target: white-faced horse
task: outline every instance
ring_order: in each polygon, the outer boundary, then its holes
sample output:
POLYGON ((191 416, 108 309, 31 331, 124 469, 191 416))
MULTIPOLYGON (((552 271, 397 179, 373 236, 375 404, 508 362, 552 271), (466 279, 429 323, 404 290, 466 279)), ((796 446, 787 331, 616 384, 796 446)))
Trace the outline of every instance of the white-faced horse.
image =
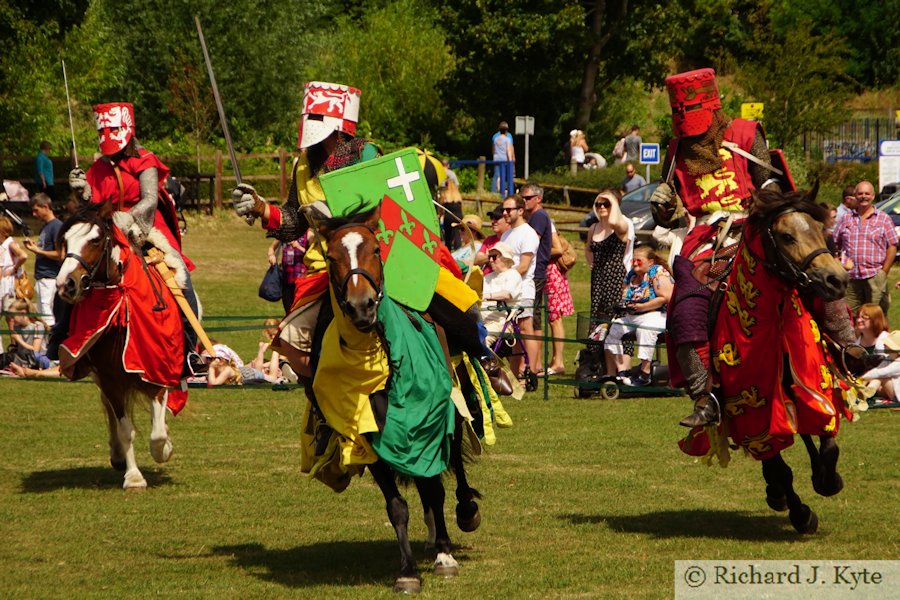
POLYGON ((60 367, 64 375, 73 380, 90 375, 98 387, 108 419, 110 462, 115 470, 125 471, 123 487, 127 490, 142 489, 148 486, 137 465, 133 446, 135 431, 131 416, 134 401, 139 398, 149 401, 151 417, 150 452, 156 462, 163 463, 170 459, 173 451, 166 423, 167 403, 176 412, 183 403, 185 392, 179 388, 183 357, 183 331, 178 309, 168 289, 155 269, 149 267, 112 221, 113 206, 107 203, 86 206, 65 223, 60 233, 65 255, 57 280, 58 294, 63 300, 72 304, 68 336, 60 347, 60 367))

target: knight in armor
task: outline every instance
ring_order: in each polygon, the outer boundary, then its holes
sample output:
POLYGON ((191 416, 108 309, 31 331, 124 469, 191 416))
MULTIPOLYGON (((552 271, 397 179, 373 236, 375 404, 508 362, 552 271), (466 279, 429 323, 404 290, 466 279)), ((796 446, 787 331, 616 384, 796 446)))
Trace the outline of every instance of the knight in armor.
MULTIPOLYGON (((91 165, 86 173, 78 167, 69 173, 69 184, 78 199, 84 203, 112 203, 116 210, 112 220, 138 250, 148 243, 164 252, 166 264, 175 272, 175 281, 181 289, 195 315, 198 310, 198 301, 189 275, 195 265, 183 255, 175 205, 165 188, 165 183, 169 170, 156 155, 142 147, 135 136, 135 117, 132 103, 114 102, 94 106, 93 111, 99 138, 99 148, 102 156, 91 165)), ((184 316, 185 353, 196 360, 185 366, 200 365, 199 359, 194 352, 197 344, 197 334, 184 316)), ((58 332, 55 328, 53 337, 61 342, 68 331, 67 322, 58 332)))
MULTIPOLYGON (((298 139, 299 157, 294 161, 292 179, 287 202, 281 207, 270 204, 249 185, 241 184, 232 191, 236 213, 240 216, 258 218, 269 236, 288 243, 305 234, 321 215, 330 215, 324 204, 325 196, 318 179, 321 175, 380 156, 380 149, 370 141, 355 136, 360 104, 361 91, 346 85, 320 82, 308 82, 305 87, 298 139)), ((297 280, 293 305, 280 325, 279 332, 272 346, 285 356, 299 376, 309 380, 312 375, 311 363, 313 340, 328 287, 328 278, 322 241, 314 236, 303 259, 307 269, 305 276, 297 280)), ((428 311, 437 322, 445 327, 449 340, 477 358, 485 357, 488 351, 483 347, 484 331, 478 311, 478 296, 463 283, 443 269, 434 298, 428 311)), ((429 162, 425 169, 426 179, 435 166, 429 162)), ((456 264, 446 251, 448 263, 456 264)), ((440 180, 429 182, 435 189, 440 180)))
MULTIPOLYGON (((722 249, 736 244, 754 191, 762 189, 781 190, 782 182, 776 178, 762 125, 754 121, 729 117, 723 112, 714 70, 706 68, 670 76, 665 80, 671 104, 674 137, 668 146, 662 173, 672 173, 657 188, 651 199, 655 223, 666 228, 675 228, 681 218, 690 214, 697 222, 686 236, 681 250, 672 263, 676 285, 667 321, 669 340, 674 346, 678 370, 673 368, 673 383, 684 385, 694 403, 694 411, 679 423, 690 428, 717 423, 720 414, 709 375, 709 340, 710 302, 719 281, 708 259, 706 270, 699 266, 713 254, 713 248, 722 249)), ((840 300, 823 305, 815 316, 826 333, 840 346, 853 345, 854 339, 844 301, 840 300)))

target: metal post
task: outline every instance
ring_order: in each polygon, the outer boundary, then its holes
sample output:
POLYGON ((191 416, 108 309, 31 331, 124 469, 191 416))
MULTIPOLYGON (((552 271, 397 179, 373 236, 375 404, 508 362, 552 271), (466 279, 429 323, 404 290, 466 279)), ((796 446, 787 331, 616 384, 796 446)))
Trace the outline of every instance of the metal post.
POLYGON ((524 173, 524 177, 527 181, 529 177, 529 140, 530 136, 526 131, 525 138, 525 150, 524 173))

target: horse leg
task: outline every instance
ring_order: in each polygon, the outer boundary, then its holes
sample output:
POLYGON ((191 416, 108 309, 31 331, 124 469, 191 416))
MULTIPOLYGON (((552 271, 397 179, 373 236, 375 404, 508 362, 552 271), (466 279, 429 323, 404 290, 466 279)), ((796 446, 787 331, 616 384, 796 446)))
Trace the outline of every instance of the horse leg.
POLYGON ((110 452, 110 463, 113 469, 122 472, 126 471, 126 459, 118 435, 117 417, 108 398, 101 392, 101 401, 106 413, 108 430, 109 436, 108 441, 110 452))
POLYGON ((767 484, 767 502, 774 510, 784 510, 783 505, 789 510, 789 519, 792 525, 798 533, 815 533, 818 527, 818 517, 807 505, 803 504, 800 498, 793 489, 793 473, 779 452, 773 457, 762 461, 762 469, 764 478, 767 484))
POLYGON ((408 537, 408 522, 409 514, 407 502, 400 494, 395 481, 393 471, 380 460, 368 467, 385 499, 388 517, 395 530, 400 548, 401 560, 400 574, 395 580, 393 592, 411 594, 421 592, 421 579, 418 574, 408 537))
POLYGON ((162 463, 166 462, 171 458, 173 447, 168 435, 168 428, 166 424, 166 402, 168 394, 168 390, 164 388, 158 391, 151 402, 151 421, 150 452, 152 456, 157 463, 162 463))
POLYGON ((426 513, 426 523, 430 520, 434 527, 434 544, 437 554, 433 567, 433 575, 445 577, 454 577, 459 575, 459 564, 451 555, 451 543, 447 529, 444 514, 445 489, 439 475, 427 478, 415 478, 414 480, 426 513))
POLYGON ((819 436, 820 444, 817 451, 810 435, 801 435, 810 457, 812 476, 812 483, 814 491, 820 495, 826 497, 835 495, 843 489, 843 480, 836 470, 839 454, 839 448, 834 437, 825 435, 819 436))
POLYGON ((473 532, 480 526, 481 518, 479 507, 475 499, 481 497, 480 493, 468 485, 462 453, 462 446, 463 426, 462 419, 457 413, 455 431, 451 443, 450 462, 457 480, 456 495, 457 499, 456 514, 457 526, 464 532, 473 532))

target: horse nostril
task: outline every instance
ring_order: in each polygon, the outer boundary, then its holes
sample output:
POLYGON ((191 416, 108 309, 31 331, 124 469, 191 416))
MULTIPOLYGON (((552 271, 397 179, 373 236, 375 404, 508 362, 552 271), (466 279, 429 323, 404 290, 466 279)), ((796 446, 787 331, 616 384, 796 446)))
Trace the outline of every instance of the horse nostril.
POLYGON ((374 298, 369 298, 367 302, 367 308, 373 308, 376 306, 376 302, 374 298))

